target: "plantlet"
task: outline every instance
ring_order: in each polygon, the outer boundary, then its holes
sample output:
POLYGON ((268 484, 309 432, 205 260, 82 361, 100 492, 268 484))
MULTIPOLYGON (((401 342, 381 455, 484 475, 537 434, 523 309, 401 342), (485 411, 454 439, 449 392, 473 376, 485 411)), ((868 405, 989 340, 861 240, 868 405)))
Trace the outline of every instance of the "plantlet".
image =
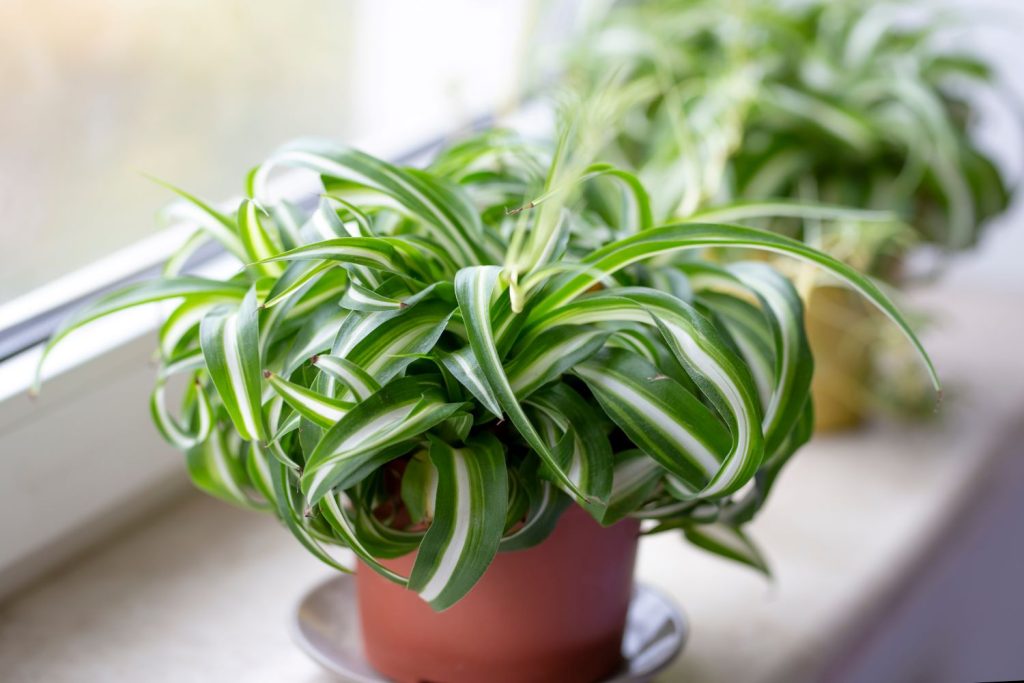
POLYGON ((592 163, 617 101, 600 99, 566 123, 550 158, 497 131, 449 148, 429 169, 401 168, 351 149, 304 141, 283 148, 250 174, 237 212, 229 215, 181 192, 202 217, 196 243, 214 238, 243 263, 238 273, 222 281, 178 274, 180 255, 161 279, 127 287, 79 312, 51 338, 47 351, 73 330, 103 315, 156 300, 176 302, 159 334, 160 367, 152 400, 154 422, 168 441, 186 452, 189 473, 200 488, 229 502, 274 513, 314 555, 343 572, 330 547, 349 547, 368 567, 417 592, 439 611, 458 601, 479 579, 497 552, 528 547, 544 540, 566 505, 579 504, 604 525, 631 515, 652 521, 652 531, 679 530, 701 547, 762 569, 765 564, 743 532, 787 460, 810 435, 808 390, 813 364, 803 330, 801 301, 788 281, 763 262, 722 266, 700 258, 705 249, 732 247, 767 251, 810 261, 849 284, 893 319, 928 361, 919 343, 884 293, 849 266, 790 238, 747 227, 710 223, 656 225, 645 189, 635 176, 607 164, 592 163), (318 206, 307 211, 275 197, 269 178, 282 166, 318 173, 324 189, 318 206), (169 411, 164 386, 177 376, 187 379, 180 411, 169 411), (397 575, 379 561, 417 551, 411 576, 397 575))

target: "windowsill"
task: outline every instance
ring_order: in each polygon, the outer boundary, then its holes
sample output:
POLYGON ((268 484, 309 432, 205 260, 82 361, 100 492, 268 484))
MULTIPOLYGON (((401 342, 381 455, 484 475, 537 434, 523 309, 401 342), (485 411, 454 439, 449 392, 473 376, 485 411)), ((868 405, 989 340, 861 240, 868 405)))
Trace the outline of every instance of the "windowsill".
MULTIPOLYGON (((979 481, 998 461, 1003 440, 1024 414, 1024 366, 1018 360, 1018 338, 999 332, 1005 320, 1016 319, 1020 302, 1007 295, 972 295, 961 291, 935 291, 917 299, 941 315, 941 331, 928 342, 950 391, 943 422, 920 425, 877 423, 861 434, 818 439, 794 460, 753 531, 774 566, 775 583, 706 555, 670 535, 645 540, 639 562, 639 579, 665 589, 682 605, 694 626, 690 643, 663 680, 797 680, 821 670, 851 634, 849 629, 873 612, 935 542, 946 536, 958 508, 983 490, 979 481)), ((288 641, 289 624, 296 599, 315 581, 330 574, 268 517, 244 512, 194 494, 147 523, 61 571, 0 610, 0 661, 7 662, 6 680, 181 680, 199 675, 212 680, 333 681, 288 641)))

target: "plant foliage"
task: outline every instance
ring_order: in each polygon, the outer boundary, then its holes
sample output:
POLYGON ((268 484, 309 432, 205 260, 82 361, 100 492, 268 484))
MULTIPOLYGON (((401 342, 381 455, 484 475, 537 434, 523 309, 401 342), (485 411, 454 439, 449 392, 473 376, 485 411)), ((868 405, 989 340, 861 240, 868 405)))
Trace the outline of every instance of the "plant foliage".
POLYGON ((765 566, 742 530, 766 498, 782 466, 811 434, 809 387, 813 364, 804 333, 801 302, 790 282, 764 263, 715 264, 700 257, 710 246, 763 250, 815 263, 861 292, 919 344, 885 294, 850 267, 799 242, 758 229, 711 222, 656 225, 644 186, 630 173, 592 161, 617 102, 601 100, 587 110, 592 120, 570 120, 550 154, 494 130, 446 149, 428 169, 398 167, 355 150, 307 140, 284 147, 251 173, 237 211, 227 214, 184 194, 198 216, 202 240, 218 240, 242 261, 238 272, 222 281, 175 274, 124 289, 79 312, 55 334, 46 351, 75 329, 102 315, 158 300, 175 304, 159 337, 160 369, 152 402, 154 421, 168 441, 186 452, 189 471, 199 487, 225 501, 274 513, 315 556, 344 571, 332 549, 346 547, 370 567, 443 610, 466 594, 499 551, 524 548, 543 540, 567 504, 579 504, 604 525, 631 516, 651 521, 654 531, 680 530, 699 546, 760 568, 765 566), (304 209, 276 198, 272 178, 284 166, 315 173, 323 184, 319 204, 304 209), (411 576, 397 575, 381 561, 418 550, 411 576), (187 381, 180 407, 169 406, 164 387, 177 377, 187 381))
POLYGON ((603 156, 637 173, 654 190, 655 215, 701 220, 730 221, 772 217, 771 228, 810 243, 880 277, 894 278, 893 260, 915 241, 933 242, 953 250, 973 245, 985 220, 1007 209, 1007 180, 969 135, 975 111, 966 93, 995 90, 989 64, 957 46, 947 33, 965 20, 910 0, 736 0, 629 0, 620 2, 576 45, 570 72, 585 87, 602 83, 610 70, 635 87, 644 82, 650 94, 626 113, 620 132, 603 156), (823 212, 821 204, 843 205, 882 212, 823 212))

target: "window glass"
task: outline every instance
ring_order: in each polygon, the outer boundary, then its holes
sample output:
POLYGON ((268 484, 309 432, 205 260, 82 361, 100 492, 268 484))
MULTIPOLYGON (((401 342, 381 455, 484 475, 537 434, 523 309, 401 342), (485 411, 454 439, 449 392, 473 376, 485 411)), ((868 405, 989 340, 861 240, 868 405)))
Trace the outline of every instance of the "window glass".
POLYGON ((302 134, 345 138, 350 126, 349 95, 353 3, 336 0, 296 0, 254 3, 241 0, 0 0, 0 80, 3 102, 0 108, 0 265, 0 304, 155 231, 154 215, 169 195, 141 174, 148 173, 184 186, 199 195, 219 199, 238 194, 244 172, 282 141, 302 134))

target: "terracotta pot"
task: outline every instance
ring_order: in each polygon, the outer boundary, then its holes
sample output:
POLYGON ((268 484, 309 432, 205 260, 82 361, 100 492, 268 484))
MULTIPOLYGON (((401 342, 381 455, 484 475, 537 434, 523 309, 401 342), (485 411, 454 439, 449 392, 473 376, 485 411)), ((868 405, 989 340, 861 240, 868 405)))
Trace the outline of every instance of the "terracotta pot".
MULTIPOLYGON (((415 594, 386 580, 362 565, 357 572, 358 599, 367 660, 379 671, 400 683, 593 683, 609 676, 621 663, 620 647, 633 585, 633 573, 640 523, 630 519, 604 529, 583 510, 574 505, 565 512, 551 536, 538 546, 522 551, 500 553, 476 586, 457 605, 437 614, 415 594)), ((390 568, 407 576, 413 565, 414 555, 383 562, 390 568)))
POLYGON ((812 395, 815 411, 815 430, 819 432, 835 432, 855 428, 863 422, 867 411, 866 382, 871 369, 871 350, 874 337, 874 326, 866 304, 857 294, 841 287, 823 286, 811 290, 806 309, 806 327, 815 362, 815 371, 812 383, 812 395))

